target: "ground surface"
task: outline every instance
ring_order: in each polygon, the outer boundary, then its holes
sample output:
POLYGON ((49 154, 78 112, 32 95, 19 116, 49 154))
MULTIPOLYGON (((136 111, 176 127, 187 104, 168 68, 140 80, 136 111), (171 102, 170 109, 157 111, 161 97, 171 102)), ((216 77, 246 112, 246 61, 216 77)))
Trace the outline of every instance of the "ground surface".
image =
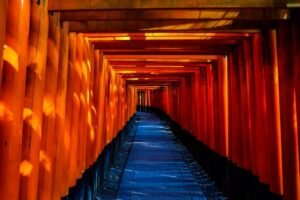
POLYGON ((209 179, 207 175, 193 159, 187 150, 172 133, 168 125, 162 121, 156 116, 152 114, 139 112, 137 114, 140 119, 138 123, 135 138, 130 151, 117 194, 117 199, 198 199, 202 200, 211 199, 227 199, 218 192, 214 186, 213 182, 209 179))

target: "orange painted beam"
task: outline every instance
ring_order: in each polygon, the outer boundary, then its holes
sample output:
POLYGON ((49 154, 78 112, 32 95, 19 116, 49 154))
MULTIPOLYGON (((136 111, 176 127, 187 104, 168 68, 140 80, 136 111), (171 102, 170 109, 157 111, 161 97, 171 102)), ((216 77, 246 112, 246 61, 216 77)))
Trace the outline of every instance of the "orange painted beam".
POLYGON ((97 49, 103 49, 107 50, 112 49, 116 49, 120 50, 125 49, 144 49, 148 48, 162 49, 171 48, 176 49, 174 48, 196 49, 194 50, 200 49, 200 50, 204 48, 204 47, 209 49, 214 48, 212 49, 218 50, 219 47, 226 47, 223 49, 227 50, 226 45, 232 45, 237 43, 238 42, 234 39, 229 40, 231 39, 221 38, 223 39, 216 39, 194 40, 135 40, 113 41, 94 41, 95 47, 97 49))
POLYGON ((90 11, 68 11, 62 12, 62 21, 86 21, 125 20, 166 20, 190 20, 199 19, 204 20, 211 19, 224 19, 231 20, 229 19, 244 20, 273 20, 286 19, 287 9, 283 8, 275 9, 277 8, 238 8, 222 9, 218 8, 212 9, 197 9, 194 8, 190 9, 173 9, 169 10, 163 9, 153 9, 149 10, 145 9, 131 10, 101 10, 101 12, 89 10, 90 11), (252 14, 255 12, 255 15, 252 14))
POLYGON ((239 0, 234 0, 229 2, 225 2, 196 0, 194 1, 178 0, 175 2, 170 1, 162 2, 158 2, 154 0, 150 0, 146 2, 142 1, 143 0, 138 0, 134 2, 127 0, 120 2, 116 1, 98 0, 91 2, 87 0, 66 0, 56 1, 54 0, 49 2, 49 10, 95 10, 99 9, 104 10, 109 9, 107 10, 120 9, 164 9, 169 8, 173 9, 182 8, 228 8, 253 7, 257 8, 262 7, 286 7, 286 2, 276 2, 269 0, 264 1, 254 0, 246 0, 242 2, 239 0))

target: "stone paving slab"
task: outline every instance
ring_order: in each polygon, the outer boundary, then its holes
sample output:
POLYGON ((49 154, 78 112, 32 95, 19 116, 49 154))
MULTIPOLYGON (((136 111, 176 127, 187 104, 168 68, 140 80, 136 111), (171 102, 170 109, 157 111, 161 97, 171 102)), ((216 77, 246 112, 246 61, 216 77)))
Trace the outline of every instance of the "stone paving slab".
POLYGON ((139 112, 138 114, 140 118, 135 137, 123 174, 118 192, 117 199, 192 199, 206 200, 215 199, 227 199, 214 188, 213 184, 201 168, 196 162, 186 161, 185 158, 188 153, 187 149, 182 145, 172 133, 167 125, 160 120, 159 118, 152 114, 139 112))

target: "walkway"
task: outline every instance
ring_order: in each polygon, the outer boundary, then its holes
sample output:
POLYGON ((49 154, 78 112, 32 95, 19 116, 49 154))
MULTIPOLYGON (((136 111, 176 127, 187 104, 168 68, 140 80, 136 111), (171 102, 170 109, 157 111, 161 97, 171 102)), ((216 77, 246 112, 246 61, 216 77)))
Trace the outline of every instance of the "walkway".
POLYGON ((139 112, 138 115, 140 119, 137 128, 136 136, 131 149, 126 166, 124 170, 117 197, 117 199, 198 199, 202 200, 211 199, 225 199, 221 193, 217 192, 213 184, 205 173, 192 158, 186 149, 177 139, 172 133, 166 124, 153 114, 139 112))

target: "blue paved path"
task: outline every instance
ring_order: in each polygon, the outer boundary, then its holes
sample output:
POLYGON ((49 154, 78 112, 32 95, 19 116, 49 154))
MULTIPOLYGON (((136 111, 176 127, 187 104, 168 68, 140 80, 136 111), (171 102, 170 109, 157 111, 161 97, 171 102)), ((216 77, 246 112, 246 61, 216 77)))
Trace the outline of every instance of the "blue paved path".
POLYGON ((135 138, 122 178, 117 197, 120 199, 199 199, 203 200, 210 199, 223 199, 220 194, 211 195, 207 195, 207 192, 212 192, 202 189, 212 185, 204 171, 199 168, 198 167, 195 173, 190 165, 197 165, 198 164, 185 162, 185 158, 187 151, 179 142, 167 126, 154 115, 146 113, 138 113, 140 119, 135 138))

